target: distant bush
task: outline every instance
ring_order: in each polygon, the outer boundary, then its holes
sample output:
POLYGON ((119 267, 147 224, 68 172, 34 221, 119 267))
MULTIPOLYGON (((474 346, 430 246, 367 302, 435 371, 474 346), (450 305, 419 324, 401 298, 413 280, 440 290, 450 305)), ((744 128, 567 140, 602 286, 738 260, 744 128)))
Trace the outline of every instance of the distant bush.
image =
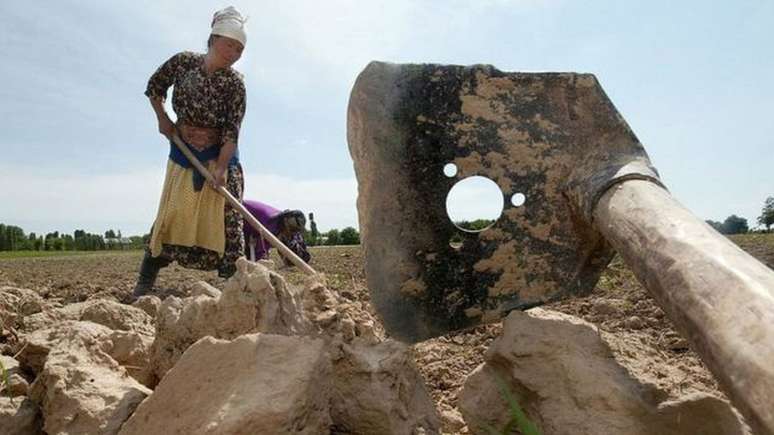
POLYGON ((351 227, 346 227, 339 233, 339 244, 344 245, 356 245, 360 244, 360 239, 359 232, 355 228, 351 227))
POLYGON ((327 232, 321 234, 321 244, 329 246, 340 245, 356 245, 360 244, 360 234, 354 227, 346 227, 342 230, 332 229, 327 232))
POLYGON ((331 230, 323 234, 324 244, 329 246, 340 245, 340 237, 339 230, 335 229, 331 229, 331 230))
POLYGON ((459 228, 469 231, 473 231, 475 232, 480 231, 492 225, 496 221, 489 219, 477 219, 472 221, 466 221, 464 220, 455 222, 455 225, 459 228))
POLYGON ((749 230, 748 224, 746 219, 740 217, 735 215, 731 215, 723 222, 723 226, 724 234, 740 234, 747 233, 749 230))
POLYGON ((765 201, 762 210, 762 214, 758 218, 758 224, 766 227, 766 231, 770 230, 771 225, 774 225, 774 197, 768 197, 765 201))
POLYGON ((728 216, 723 223, 711 220, 704 221, 707 223, 720 233, 729 235, 734 234, 742 234, 747 233, 749 229, 747 220, 736 215, 728 216))

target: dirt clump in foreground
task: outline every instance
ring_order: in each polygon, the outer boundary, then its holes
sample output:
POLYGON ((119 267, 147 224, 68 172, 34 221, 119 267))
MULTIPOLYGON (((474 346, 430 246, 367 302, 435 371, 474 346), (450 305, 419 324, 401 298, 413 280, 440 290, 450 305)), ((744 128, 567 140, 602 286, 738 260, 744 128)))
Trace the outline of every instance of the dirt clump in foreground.
MULTIPOLYGON (((724 398, 712 376, 626 266, 616 257, 590 295, 549 304, 544 308, 579 317, 592 324, 610 346, 614 358, 636 378, 663 391, 667 400, 693 394, 707 393, 724 398)), ((0 300, 0 313, 3 317, 3 330, 0 339, 0 349, 4 355, 15 353, 14 342, 23 331, 24 325, 20 320, 27 316, 39 316, 42 311, 62 309, 71 304, 93 300, 119 301, 133 287, 141 256, 141 252, 128 252, 59 257, 0 259, 0 285, 33 290, 41 299, 17 292, 8 301, 0 300), (14 311, 9 304, 20 308, 14 311)), ((467 378, 484 360, 484 355, 494 339, 502 333, 502 323, 495 323, 429 340, 412 346, 410 351, 442 418, 445 433, 467 433, 468 429, 461 417, 458 395, 467 378)), ((335 305, 346 305, 346 317, 327 309, 318 309, 311 320, 319 325, 335 321, 338 333, 346 334, 352 325, 371 319, 376 320, 369 328, 376 340, 383 340, 386 335, 371 304, 363 269, 362 250, 358 247, 320 247, 312 249, 314 267, 327 275, 327 287, 335 297, 335 305)), ((175 265, 162 270, 157 284, 161 300, 169 296, 183 297, 196 293, 202 280, 218 289, 224 288, 225 281, 210 272, 191 271, 175 265)), ((774 256, 774 237, 759 240, 734 240, 769 266, 774 256)), ((304 282, 300 272, 282 268, 279 272, 292 286, 304 282)), ((31 383, 35 379, 28 373, 22 373, 31 383)), ((81 318, 63 318, 63 322, 81 318)), ((325 300, 317 300, 320 305, 325 306, 325 300)))
MULTIPOLYGON (((380 336, 376 322, 363 303, 343 297, 326 287, 324 278, 306 279, 303 285, 289 285, 283 277, 264 265, 239 259, 236 274, 219 288, 202 281, 194 285, 190 295, 168 296, 148 311, 116 302, 122 295, 105 295, 67 304, 57 301, 27 310, 27 299, 35 299, 33 293, 8 286, 2 286, 3 353, 14 356, 8 365, 21 367, 27 376, 29 396, 34 405, 33 422, 48 433, 157 433, 160 427, 172 433, 267 433, 272 431, 302 433, 439 433, 440 417, 407 345, 380 336), (187 405, 198 401, 209 406, 191 408, 187 405)), ((22 414, 21 401, 8 410, 8 415, 22 414)))
MULTIPOLYGON (((648 293, 638 282, 630 270, 616 257, 603 275, 593 292, 587 296, 568 299, 542 307, 575 316, 594 324, 601 336, 615 338, 606 340, 616 360, 640 381, 654 386, 665 393, 664 400, 676 399, 692 394, 706 393, 726 399, 714 378, 648 293)), ((449 433, 467 433, 459 408, 458 396, 466 379, 484 360, 485 352, 502 331, 502 323, 498 322, 435 338, 412 346, 418 367, 423 376, 444 420, 445 428, 449 433)), ((320 263, 315 267, 328 273, 330 288, 346 295, 350 299, 366 302, 370 300, 362 269, 355 266, 362 263, 362 251, 354 248, 320 248, 327 255, 314 257, 320 263)), ((373 312, 371 304, 365 307, 373 312)), ((289 280, 298 279, 291 274, 289 280)))

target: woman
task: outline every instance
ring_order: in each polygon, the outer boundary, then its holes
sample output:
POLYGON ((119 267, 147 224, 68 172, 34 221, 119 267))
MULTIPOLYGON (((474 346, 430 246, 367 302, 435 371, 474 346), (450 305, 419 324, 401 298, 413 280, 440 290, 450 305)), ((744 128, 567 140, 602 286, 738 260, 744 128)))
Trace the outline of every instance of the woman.
MULTIPOLYGON (((170 140, 175 131, 213 175, 215 185, 226 187, 235 198, 241 199, 243 190, 243 172, 238 160, 237 146, 240 126, 245 112, 246 94, 242 76, 231 67, 241 56, 246 40, 243 17, 235 8, 229 7, 214 13, 206 54, 183 52, 176 54, 158 68, 149 81, 145 92, 157 117, 159 132, 170 140), (173 123, 164 108, 167 90, 174 84, 172 105, 178 121, 173 123)), ((160 269, 173 261, 185 267, 206 270, 218 269, 220 277, 230 277, 235 271, 234 263, 244 252, 242 217, 213 189, 204 185, 204 180, 174 144, 170 143, 170 157, 158 212, 151 233, 151 238, 141 265, 138 281, 132 295, 133 300, 151 290, 160 269)))
MULTIPOLYGON (((286 246, 305 262, 309 263, 311 256, 304 241, 303 234, 305 229, 306 219, 303 213, 299 210, 286 210, 282 211, 262 202, 251 200, 244 200, 243 205, 265 228, 273 234, 286 246)), ((244 234, 249 250, 248 258, 252 261, 268 258, 271 245, 253 228, 245 221, 244 226, 244 234)), ((289 267, 293 265, 289 259, 280 254, 285 266, 289 267)))

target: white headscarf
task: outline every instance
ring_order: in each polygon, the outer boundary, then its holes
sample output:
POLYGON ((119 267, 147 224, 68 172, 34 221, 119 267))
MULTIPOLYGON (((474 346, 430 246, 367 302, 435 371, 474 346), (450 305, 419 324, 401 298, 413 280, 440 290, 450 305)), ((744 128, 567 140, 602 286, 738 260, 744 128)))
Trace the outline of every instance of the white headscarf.
POLYGON ((230 6, 218 11, 214 14, 211 26, 212 27, 211 34, 228 37, 237 40, 242 43, 243 46, 246 45, 246 41, 247 37, 244 26, 246 19, 232 6, 230 6))

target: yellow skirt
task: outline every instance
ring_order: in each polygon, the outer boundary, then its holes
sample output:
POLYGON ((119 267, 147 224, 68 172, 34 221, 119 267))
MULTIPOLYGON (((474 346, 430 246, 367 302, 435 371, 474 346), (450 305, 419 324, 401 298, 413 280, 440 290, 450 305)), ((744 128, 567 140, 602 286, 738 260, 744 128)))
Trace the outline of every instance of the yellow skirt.
MULTIPOLYGON (((150 242, 151 255, 157 258, 161 253, 163 244, 191 247, 196 246, 214 251, 222 256, 225 248, 225 234, 224 213, 225 199, 212 188, 207 182, 199 192, 194 190, 192 178, 195 168, 183 168, 169 159, 167 166, 165 181, 156 218, 154 224, 150 242)), ((216 162, 213 160, 205 164, 210 171, 214 170, 216 162)))

